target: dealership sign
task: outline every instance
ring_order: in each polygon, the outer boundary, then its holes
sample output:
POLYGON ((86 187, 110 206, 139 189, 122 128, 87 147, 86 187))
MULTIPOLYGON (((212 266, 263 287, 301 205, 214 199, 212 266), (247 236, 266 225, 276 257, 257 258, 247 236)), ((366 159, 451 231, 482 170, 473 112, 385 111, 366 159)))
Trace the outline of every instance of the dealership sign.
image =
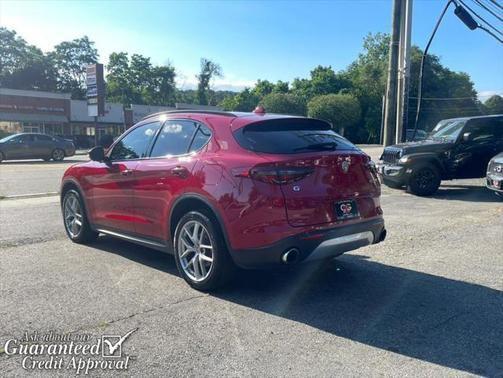
POLYGON ((86 93, 88 109, 88 116, 96 117, 99 116, 104 116, 105 111, 104 107, 105 103, 104 96, 105 98, 105 90, 103 68, 103 64, 94 64, 86 67, 86 85, 87 89, 86 93))

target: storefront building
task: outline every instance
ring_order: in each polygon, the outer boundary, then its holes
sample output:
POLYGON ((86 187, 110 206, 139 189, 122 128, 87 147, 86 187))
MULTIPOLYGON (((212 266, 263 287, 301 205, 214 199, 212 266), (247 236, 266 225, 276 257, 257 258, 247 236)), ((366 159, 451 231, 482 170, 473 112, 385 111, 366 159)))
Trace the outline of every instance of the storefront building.
POLYGON ((0 88, 0 135, 5 135, 22 132, 38 132, 53 135, 61 135, 65 133, 69 124, 70 112, 70 94, 44 92, 25 90, 19 90, 0 88))
POLYGON ((83 100, 71 100, 70 129, 70 134, 64 137, 73 139, 78 148, 88 148, 94 146, 101 137, 106 134, 116 137, 124 132, 126 128, 125 123, 123 106, 121 104, 105 103, 105 115, 94 120, 94 117, 88 117, 87 102, 83 100))
POLYGON ((130 108, 124 109, 123 104, 105 103, 105 116, 95 118, 88 116, 87 104, 86 100, 72 100, 70 94, 27 90, 0 88, 0 138, 11 134, 25 132, 33 132, 59 136, 73 140, 77 148, 89 148, 95 145, 103 135, 107 134, 116 137, 143 118, 150 114, 177 109, 220 110, 216 107, 187 104, 178 104, 174 107, 132 104, 130 108))
POLYGON ((96 118, 87 116, 87 102, 83 100, 72 100, 70 94, 49 92, 0 88, 0 138, 7 135, 24 132, 33 132, 59 136, 73 140, 77 148, 90 148, 105 134, 109 134, 115 137, 121 134, 126 128, 123 106, 118 104, 105 103, 105 116, 96 118))

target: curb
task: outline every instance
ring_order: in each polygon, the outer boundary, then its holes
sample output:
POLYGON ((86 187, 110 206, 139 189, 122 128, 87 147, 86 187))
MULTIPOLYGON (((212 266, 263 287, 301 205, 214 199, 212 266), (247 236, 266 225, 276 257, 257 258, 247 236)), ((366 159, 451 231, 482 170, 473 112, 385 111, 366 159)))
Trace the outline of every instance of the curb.
POLYGON ((0 200, 11 200, 24 199, 35 198, 48 197, 55 196, 59 195, 59 192, 47 192, 43 193, 39 193, 25 194, 18 195, 4 196, 0 196, 0 200))

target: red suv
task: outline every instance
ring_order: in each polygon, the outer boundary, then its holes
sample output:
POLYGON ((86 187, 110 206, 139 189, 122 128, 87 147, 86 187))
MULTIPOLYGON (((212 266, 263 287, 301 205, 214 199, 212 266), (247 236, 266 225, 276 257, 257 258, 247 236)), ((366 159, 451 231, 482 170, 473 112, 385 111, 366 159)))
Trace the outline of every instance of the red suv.
POLYGON ((321 120, 272 114, 257 109, 254 113, 237 113, 183 110, 159 113, 149 116, 128 130, 109 148, 96 147, 90 151, 91 161, 71 166, 64 174, 61 190, 61 202, 66 232, 72 241, 80 243, 90 242, 103 233, 174 254, 178 269, 183 278, 196 289, 209 290, 223 284, 235 267, 251 268, 295 263, 308 260, 331 258, 350 250, 382 241, 386 235, 380 202, 380 185, 373 163, 367 155, 332 130, 331 125, 321 120))

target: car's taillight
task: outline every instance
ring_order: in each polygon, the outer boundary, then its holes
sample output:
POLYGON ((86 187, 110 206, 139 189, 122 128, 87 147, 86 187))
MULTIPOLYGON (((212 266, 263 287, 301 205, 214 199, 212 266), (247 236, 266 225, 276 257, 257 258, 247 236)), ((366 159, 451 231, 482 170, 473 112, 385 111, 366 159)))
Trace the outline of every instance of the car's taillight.
POLYGON ((234 175, 237 177, 247 177, 256 180, 272 184, 288 184, 300 180, 313 172, 315 170, 311 167, 279 166, 274 166, 256 166, 248 170, 246 169, 239 169, 234 171, 234 175))

